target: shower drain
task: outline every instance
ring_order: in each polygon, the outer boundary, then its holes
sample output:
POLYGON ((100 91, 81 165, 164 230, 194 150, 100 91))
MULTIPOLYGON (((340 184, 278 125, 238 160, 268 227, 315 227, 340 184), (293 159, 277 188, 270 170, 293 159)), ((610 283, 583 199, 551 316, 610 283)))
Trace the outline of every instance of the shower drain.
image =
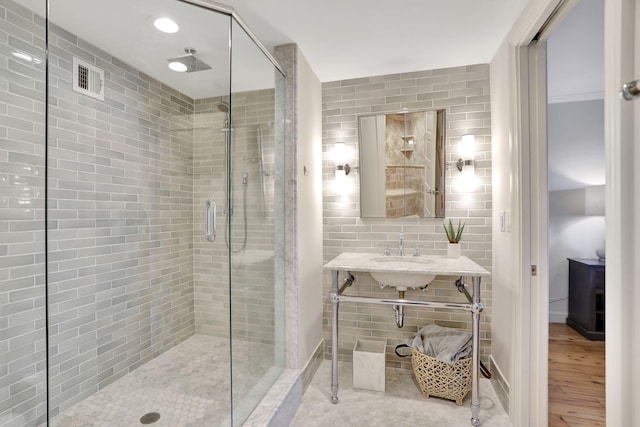
POLYGON ((140 423, 143 424, 151 424, 157 422, 160 418, 160 414, 156 412, 152 412, 144 415, 140 418, 140 423))

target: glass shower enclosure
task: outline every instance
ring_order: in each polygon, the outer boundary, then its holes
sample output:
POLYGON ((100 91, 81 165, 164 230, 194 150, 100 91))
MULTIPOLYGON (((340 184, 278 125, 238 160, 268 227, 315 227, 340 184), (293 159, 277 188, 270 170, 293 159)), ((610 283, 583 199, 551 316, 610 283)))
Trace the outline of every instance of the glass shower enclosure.
POLYGON ((241 426, 284 369, 284 184, 283 75, 278 65, 231 8, 204 0, 0 0, 0 299, 0 427, 49 426, 128 426, 156 423, 174 426, 241 426), (159 18, 170 18, 176 26, 157 28, 159 18))

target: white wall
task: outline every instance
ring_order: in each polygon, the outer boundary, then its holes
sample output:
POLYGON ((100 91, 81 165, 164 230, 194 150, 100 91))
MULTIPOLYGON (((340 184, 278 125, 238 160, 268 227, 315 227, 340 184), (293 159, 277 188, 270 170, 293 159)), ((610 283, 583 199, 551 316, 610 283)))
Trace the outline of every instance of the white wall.
POLYGON ((492 344, 491 351, 493 361, 502 374, 508 386, 510 379, 512 343, 512 329, 513 317, 512 308, 513 288, 516 284, 512 280, 512 266, 514 262, 511 233, 500 229, 500 212, 512 210, 512 181, 510 164, 512 155, 511 148, 509 94, 507 82, 509 78, 509 51, 505 43, 495 55, 490 65, 491 87, 492 158, 493 172, 492 177, 493 231, 492 235, 493 247, 492 268, 493 292, 493 321, 491 327, 492 344))
POLYGON ((549 322, 565 323, 568 311, 568 258, 596 258, 595 249, 604 247, 605 231, 604 217, 585 216, 584 206, 584 187, 604 184, 605 177, 604 126, 604 101, 600 100, 548 104, 548 116, 549 218, 548 239, 549 261, 549 322))
POLYGON ((322 338, 322 233, 323 227, 322 206, 322 90, 320 82, 299 49, 297 49, 296 75, 297 97, 296 113, 297 119, 297 181, 298 187, 297 196, 297 231, 299 296, 299 359, 301 368, 309 360, 322 338))
POLYGON ((605 222, 603 216, 584 216, 584 189, 572 190, 554 191, 549 193, 549 237, 548 241, 549 257, 549 297, 550 301, 549 316, 549 322, 565 323, 568 312, 568 263, 567 258, 596 258, 595 249, 604 247, 605 231, 605 222))
POLYGON ((602 99, 604 90, 604 25, 603 12, 605 0, 580 0, 567 16, 553 29, 547 44, 548 96, 550 102, 564 102, 593 99, 602 99))
POLYGON ((592 185, 601 185, 605 183, 604 117, 604 100, 596 100, 548 104, 548 179, 549 191, 583 188, 592 185))
MULTIPOLYGON (((286 221, 283 225, 285 229, 286 239, 285 255, 286 263, 284 274, 286 289, 285 316, 286 330, 285 367, 293 369, 303 369, 312 357, 314 351, 322 341, 322 205, 321 84, 296 44, 288 44, 275 47, 274 54, 286 74, 286 91, 275 91, 281 95, 286 106, 283 119, 285 132, 285 149, 281 154, 285 159, 285 167, 277 172, 285 181, 286 192, 282 207, 285 212, 286 221)), ((305 379, 313 375, 312 366, 305 379)))

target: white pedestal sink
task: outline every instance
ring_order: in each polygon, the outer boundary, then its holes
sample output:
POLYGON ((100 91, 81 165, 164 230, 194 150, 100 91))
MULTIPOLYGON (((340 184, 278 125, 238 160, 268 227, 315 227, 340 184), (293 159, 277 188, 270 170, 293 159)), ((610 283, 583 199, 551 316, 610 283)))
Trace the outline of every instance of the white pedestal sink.
POLYGON ((369 271, 372 277, 379 283, 386 286, 395 287, 400 291, 405 291, 409 288, 421 288, 432 282, 437 275, 423 271, 423 268, 434 263, 435 259, 431 258, 403 256, 380 256, 371 258, 371 262, 378 264, 387 268, 392 266, 392 270, 373 270, 369 271))

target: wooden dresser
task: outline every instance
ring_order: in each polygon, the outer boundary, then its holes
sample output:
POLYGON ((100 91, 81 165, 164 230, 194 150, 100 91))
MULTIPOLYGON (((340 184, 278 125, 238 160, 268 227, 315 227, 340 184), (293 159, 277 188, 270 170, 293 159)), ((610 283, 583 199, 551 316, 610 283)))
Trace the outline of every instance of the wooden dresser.
POLYGON ((569 311, 566 323, 585 337, 591 340, 603 341, 605 337, 605 264, 597 259, 569 258, 569 311))

